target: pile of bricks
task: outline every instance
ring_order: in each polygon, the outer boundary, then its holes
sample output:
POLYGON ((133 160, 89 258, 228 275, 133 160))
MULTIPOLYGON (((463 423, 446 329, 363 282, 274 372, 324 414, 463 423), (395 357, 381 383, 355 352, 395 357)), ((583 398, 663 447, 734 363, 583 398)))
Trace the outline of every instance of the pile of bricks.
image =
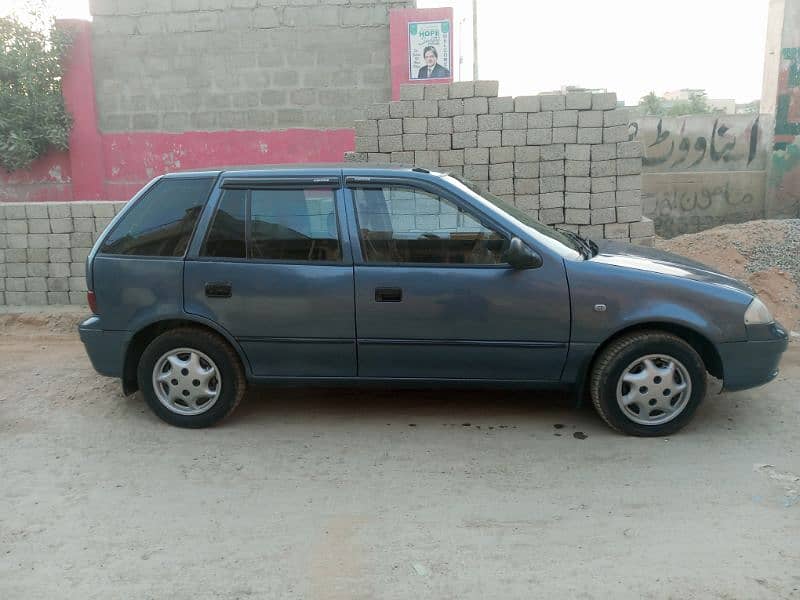
POLYGON ((629 115, 627 109, 617 107, 616 94, 583 92, 514 97, 498 97, 498 81, 473 81, 430 85, 410 84, 401 86, 400 100, 367 106, 365 119, 356 121, 356 151, 345 154, 345 161, 414 165, 460 175, 549 225, 571 230, 594 239, 615 239, 645 245, 654 244, 653 221, 642 216, 641 177, 643 148, 639 141, 629 141, 629 115))
POLYGON ((17 305, 73 304, 86 304, 85 261, 95 240, 126 202, 61 202, 57 203, 14 203, 0 204, 0 304, 17 305))

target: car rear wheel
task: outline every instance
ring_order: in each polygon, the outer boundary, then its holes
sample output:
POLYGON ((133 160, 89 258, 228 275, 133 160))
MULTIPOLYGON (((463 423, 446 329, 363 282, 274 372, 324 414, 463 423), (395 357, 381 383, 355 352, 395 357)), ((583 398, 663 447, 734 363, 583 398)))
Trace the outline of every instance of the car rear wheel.
POLYGON ((168 423, 179 427, 198 428, 210 426, 230 415, 240 402, 246 390, 246 384, 241 364, 233 349, 221 338, 213 333, 193 328, 182 328, 166 332, 158 336, 147 346, 140 359, 138 369, 138 382, 146 401, 155 414, 168 423))
POLYGON ((671 334, 655 331, 644 331, 625 336, 611 343, 596 360, 590 376, 590 394, 596 410, 609 426, 620 432, 637 436, 662 436, 674 433, 687 424, 706 394, 706 368, 700 356, 687 342, 671 334))

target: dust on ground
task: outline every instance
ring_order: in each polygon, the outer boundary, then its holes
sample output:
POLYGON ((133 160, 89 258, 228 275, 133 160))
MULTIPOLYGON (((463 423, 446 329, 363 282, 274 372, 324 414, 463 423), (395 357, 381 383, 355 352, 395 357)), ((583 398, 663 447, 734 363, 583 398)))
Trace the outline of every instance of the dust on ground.
POLYGON ((733 225, 726 225, 696 233, 683 235, 670 239, 657 239, 657 247, 693 259, 746 282, 755 290, 775 316, 784 326, 795 332, 800 332, 800 220, 796 219, 781 220, 759 220, 733 225))

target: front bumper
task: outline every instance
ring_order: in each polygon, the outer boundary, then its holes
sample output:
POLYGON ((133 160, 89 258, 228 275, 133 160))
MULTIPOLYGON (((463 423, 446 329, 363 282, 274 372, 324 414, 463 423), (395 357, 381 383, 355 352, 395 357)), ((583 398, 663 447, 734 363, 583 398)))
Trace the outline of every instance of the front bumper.
POLYGON ((94 368, 100 375, 122 378, 125 353, 127 348, 129 332, 125 331, 108 331, 101 328, 99 317, 93 316, 79 325, 79 335, 94 368))
POLYGON ((748 341, 724 343, 719 344, 718 348, 723 368, 723 389, 729 391, 741 390, 760 386, 772 380, 778 375, 780 359, 788 344, 788 335, 784 328, 777 323, 766 325, 748 326, 748 341))

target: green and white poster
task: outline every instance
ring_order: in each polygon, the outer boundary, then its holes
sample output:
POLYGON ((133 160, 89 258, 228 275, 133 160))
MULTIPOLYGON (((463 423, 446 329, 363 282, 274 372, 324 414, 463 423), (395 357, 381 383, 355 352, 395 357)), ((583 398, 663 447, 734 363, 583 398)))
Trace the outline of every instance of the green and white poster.
POLYGON ((409 76, 410 80, 427 79, 451 79, 451 33, 450 20, 414 22, 408 22, 409 52, 409 76))

